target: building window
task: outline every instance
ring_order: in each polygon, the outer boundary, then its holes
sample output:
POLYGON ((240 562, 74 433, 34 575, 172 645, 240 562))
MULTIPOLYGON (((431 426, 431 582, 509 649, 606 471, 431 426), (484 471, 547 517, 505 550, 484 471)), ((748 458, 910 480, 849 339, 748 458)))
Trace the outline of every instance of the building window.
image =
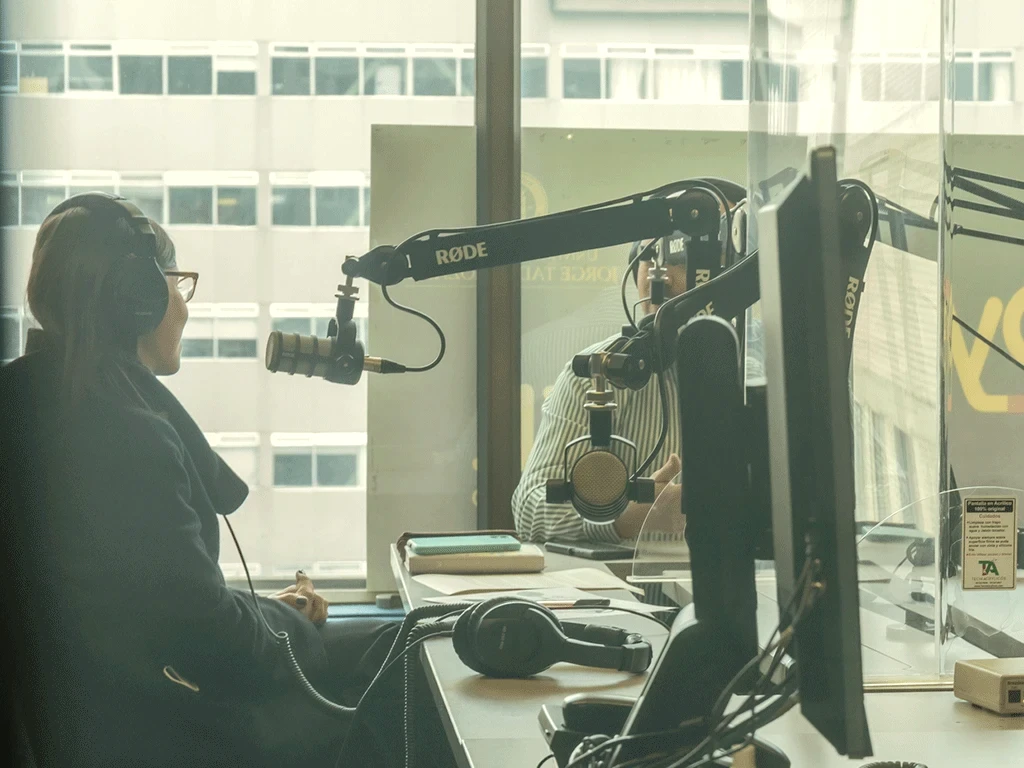
POLYGON ((317 95, 357 96, 360 92, 360 63, 354 47, 333 48, 320 48, 314 60, 315 78, 315 91, 317 95))
POLYGON ((340 434, 271 434, 274 457, 274 486, 278 488, 321 488, 326 489, 359 488, 364 486, 365 464, 365 433, 340 434))
POLYGON ((962 101, 1000 102, 1010 102, 1014 100, 1013 57, 1010 52, 977 51, 957 53, 953 68, 953 98, 962 101))
POLYGON ((134 203, 138 207, 149 217, 160 224, 165 223, 164 209, 165 193, 165 187, 163 177, 159 174, 123 173, 120 178, 118 193, 134 203))
POLYGON ((163 95, 163 57, 158 55, 118 55, 118 66, 120 93, 127 95, 163 95))
POLYGON ((308 186, 304 187, 272 186, 272 225, 277 226, 303 226, 307 227, 311 225, 311 190, 308 186))
POLYGON ((437 56, 421 56, 413 59, 413 96, 457 96, 458 76, 458 66, 456 58, 437 56))
POLYGON ((25 94, 59 94, 65 92, 65 59, 63 45, 59 43, 22 43, 19 64, 19 92, 25 94))
POLYGON ((726 101, 739 101, 745 99, 744 74, 745 62, 740 60, 724 60, 720 62, 721 72, 721 100, 726 101))
POLYGON ((257 193, 258 174, 253 172, 215 173, 167 172, 166 177, 168 188, 168 223, 174 225, 256 226, 257 218, 257 193))
POLYGON ((217 225, 222 226, 256 226, 256 186, 241 187, 217 186, 217 225))
POLYGON ((353 227, 360 226, 360 195, 359 188, 353 187, 317 187, 316 192, 316 226, 336 226, 353 227))
POLYGON ((895 440, 900 506, 901 510, 916 501, 916 482, 912 439, 903 430, 896 427, 895 432, 895 440))
POLYGON ((387 49, 368 49, 368 54, 364 60, 363 91, 365 95, 374 96, 401 96, 407 94, 406 79, 406 74, 408 63, 408 58, 389 55, 397 52, 387 49))
POLYGON ((604 62, 605 75, 604 86, 605 97, 610 99, 632 101, 646 99, 648 95, 649 70, 646 49, 610 48, 607 52, 607 57, 604 62))
POLYGON ((237 44, 223 44, 218 47, 215 61, 216 83, 216 94, 221 95, 256 95, 257 47, 255 43, 239 43, 237 44))
POLYGON ((272 89, 272 95, 310 95, 310 62, 308 46, 300 45, 279 45, 274 47, 271 61, 272 89))
MULTIPOLYGON (((335 316, 336 307, 331 304, 272 304, 270 308, 271 322, 271 330, 307 336, 311 335, 323 338, 327 337, 331 319, 335 316)), ((353 319, 356 325, 357 337, 363 344, 365 349, 369 349, 367 307, 364 303, 356 305, 356 315, 353 319)))
POLYGON ((173 54, 168 56, 168 93, 174 95, 211 95, 213 91, 213 67, 211 55, 195 55, 173 54))
POLYGON ((85 44, 71 44, 68 62, 68 90, 73 91, 113 91, 113 58, 111 45, 85 44))
POLYGON ((563 60, 563 96, 567 99, 600 99, 602 94, 601 81, 601 60, 597 58, 568 58, 563 60))
POLYGON ((800 73, 798 66, 794 64, 771 61, 756 61, 754 65, 754 72, 752 92, 752 100, 759 102, 779 102, 794 103, 799 101, 800 73))
POLYGON ((206 433, 206 438, 213 449, 244 482, 251 487, 259 485, 259 473, 260 441, 258 433, 206 433))
POLYGON ((548 76, 548 62, 549 50, 547 46, 541 45, 523 45, 521 49, 520 72, 520 82, 521 98, 546 98, 548 94, 547 80, 548 76))
POLYGON ((192 359, 253 359, 257 358, 258 334, 258 309, 256 304, 203 304, 191 303, 189 317, 184 330, 182 341, 182 357, 192 359))
POLYGON ((0 46, 0 93, 18 93, 18 62, 17 43, 13 42, 1 41, 0 46))
POLYGON ((20 221, 20 198, 17 174, 12 172, 0 172, 0 226, 7 227, 17 226, 20 221))
POLYGON ((201 187, 181 186, 169 188, 169 211, 168 224, 173 225, 213 225, 213 186, 207 186, 201 187))
POLYGON ((889 465, 888 434, 888 424, 880 414, 872 411, 870 422, 870 435, 872 450, 873 478, 875 511, 876 519, 880 519, 890 514, 889 505, 890 472, 889 465))
POLYGON ((40 172, 36 173, 22 172, 21 203, 22 225, 29 226, 37 226, 41 224, 49 213, 55 207, 67 197, 67 179, 65 174, 40 172))
POLYGON ((15 307, 1 307, 0 312, 0 339, 2 339, 2 350, 0 350, 0 362, 8 362, 20 356, 23 352, 22 311, 15 307))

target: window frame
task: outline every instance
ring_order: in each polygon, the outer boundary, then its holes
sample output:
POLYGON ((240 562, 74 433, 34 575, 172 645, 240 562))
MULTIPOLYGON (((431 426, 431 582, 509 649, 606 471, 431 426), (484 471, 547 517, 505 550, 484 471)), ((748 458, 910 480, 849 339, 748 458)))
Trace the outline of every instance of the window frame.
POLYGON ((309 98, 315 95, 315 72, 313 52, 314 45, 307 42, 279 42, 270 44, 268 56, 269 86, 268 92, 272 98, 309 98), (279 59, 305 59, 307 66, 307 80, 309 88, 306 93, 276 93, 274 89, 275 82, 274 77, 274 60, 279 59))
POLYGON ((164 79, 164 95, 175 98, 213 98, 216 94, 216 71, 215 64, 217 43, 209 42, 170 42, 165 44, 165 53, 163 61, 164 79), (210 57, 210 91, 206 93, 171 93, 170 88, 170 65, 172 57, 210 57))
POLYGON ((204 436, 212 448, 220 455, 218 448, 231 449, 250 448, 255 450, 256 459, 255 466, 255 476, 251 485, 245 477, 241 478, 251 487, 261 487, 265 485, 263 478, 262 465, 262 450, 260 434, 256 432, 204 432, 204 436))
MULTIPOLYGON (((410 97, 418 99, 451 99, 460 97, 462 88, 462 62, 465 56, 463 46, 436 44, 421 44, 410 47, 408 55, 409 63, 408 67, 409 75, 408 91, 410 97), (416 94, 415 89, 416 61, 429 59, 440 59, 451 60, 455 61, 454 80, 454 94, 416 94)), ((475 90, 475 76, 474 78, 474 92, 475 90)))
POLYGON ((341 99, 354 99, 363 97, 364 60, 361 46, 354 43, 329 42, 310 45, 311 73, 311 95, 318 98, 341 99), (357 92, 348 94, 318 93, 316 89, 316 62, 317 58, 355 58, 357 65, 357 92))
POLYGON ((0 82, 0 94, 4 95, 11 94, 18 94, 20 89, 20 45, 19 41, 0 40, 0 56, 13 56, 14 64, 14 82, 13 86, 5 86, 0 82))
MULTIPOLYGON (((260 360, 259 341, 261 337, 259 304, 252 302, 190 302, 189 307, 189 316, 198 320, 210 320, 212 329, 211 339, 213 343, 211 356, 190 356, 182 355, 182 361, 190 363, 251 363, 260 360), (221 338, 218 332, 219 320, 254 320, 254 339, 256 343, 256 353, 251 357, 221 356, 219 352, 221 338)), ((205 337, 183 335, 183 339, 205 339, 205 337)))
POLYGON ((258 44, 253 41, 240 41, 236 42, 218 42, 215 47, 212 65, 212 76, 213 96, 238 99, 256 97, 259 93, 259 53, 258 44), (252 93, 239 94, 235 93, 220 93, 219 76, 220 72, 252 72, 254 79, 252 93))
POLYGON ((75 40, 65 42, 66 61, 65 66, 65 93, 77 97, 85 96, 90 97, 104 97, 118 94, 117 56, 112 43, 108 41, 75 40), (96 57, 98 51, 105 51, 111 60, 111 89, 100 89, 92 90, 71 88, 71 59, 76 58, 96 57))
POLYGON ((364 493, 367 487, 367 432, 301 433, 271 432, 270 437, 272 456, 276 459, 279 450, 287 451, 292 450, 303 451, 308 448, 311 456, 311 486, 293 486, 277 485, 272 475, 270 488, 276 492, 297 493, 353 492, 364 493), (322 486, 317 484, 317 463, 318 449, 328 453, 339 452, 357 457, 357 484, 349 486, 322 486))
MULTIPOLYGON (((18 41, 18 84, 16 93, 20 95, 41 98, 68 96, 68 41, 34 39, 18 41), (24 55, 49 56, 62 59, 63 65, 63 89, 59 92, 54 93, 48 92, 24 92, 21 88, 22 59, 24 55), (53 53, 47 53, 41 48, 37 51, 32 49, 32 46, 52 46, 53 53), (30 46, 29 53, 25 51, 26 46, 30 46), (60 52, 55 52, 58 47, 60 52)), ((75 98, 81 98, 81 92, 75 92, 75 98)))
POLYGON ((164 173, 165 192, 165 218, 167 227, 195 229, 215 227, 224 229, 252 231, 260 226, 260 180, 258 171, 168 171, 164 173), (212 191, 212 223, 170 223, 170 189, 181 187, 209 187, 212 191), (253 224, 220 224, 218 189, 222 187, 232 187, 253 188, 255 192, 255 215, 253 224))

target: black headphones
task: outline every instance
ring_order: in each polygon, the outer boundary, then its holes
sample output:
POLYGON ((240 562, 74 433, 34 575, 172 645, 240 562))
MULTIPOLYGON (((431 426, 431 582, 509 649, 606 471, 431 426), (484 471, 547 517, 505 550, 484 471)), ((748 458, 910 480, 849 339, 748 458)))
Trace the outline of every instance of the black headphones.
POLYGON ((536 603, 513 597, 496 597, 473 605, 458 617, 453 630, 453 646, 458 656, 467 666, 485 676, 499 678, 524 678, 538 674, 559 661, 635 673, 645 672, 652 660, 652 647, 641 635, 616 628, 559 621, 551 611, 536 603))
POLYGON ((90 192, 75 195, 58 204, 48 215, 47 219, 73 208, 82 207, 99 216, 104 216, 113 221, 120 219, 127 221, 133 232, 132 242, 126 244, 124 253, 119 255, 116 266, 103 278, 103 291, 107 293, 116 328, 138 337, 156 329, 165 315, 169 301, 169 294, 165 277, 158 264, 156 235, 149 219, 138 207, 123 197, 103 192, 90 192))

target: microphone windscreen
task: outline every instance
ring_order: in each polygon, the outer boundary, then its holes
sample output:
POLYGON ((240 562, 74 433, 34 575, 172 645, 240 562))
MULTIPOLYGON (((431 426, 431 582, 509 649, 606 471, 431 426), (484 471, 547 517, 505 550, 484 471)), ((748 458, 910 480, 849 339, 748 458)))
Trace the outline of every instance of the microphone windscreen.
POLYGON ((622 514, 628 505, 628 486, 629 476, 626 466, 618 456, 606 450, 591 450, 579 458, 573 467, 571 475, 571 483, 573 491, 572 505, 583 518, 592 522, 603 523, 612 522, 622 514))
POLYGON ((330 337, 326 338, 274 331, 268 337, 265 359, 267 369, 273 372, 284 372, 292 375, 317 376, 324 377, 328 374, 333 357, 334 340, 330 337))

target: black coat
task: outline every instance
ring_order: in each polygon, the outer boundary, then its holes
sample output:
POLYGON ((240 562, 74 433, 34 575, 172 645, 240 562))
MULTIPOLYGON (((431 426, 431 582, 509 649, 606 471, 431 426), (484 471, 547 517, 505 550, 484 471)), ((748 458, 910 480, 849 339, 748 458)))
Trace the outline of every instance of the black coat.
MULTIPOLYGON (((122 394, 91 398, 68 415, 58 417, 62 359, 57 349, 45 346, 0 369, 0 429, 4 475, 5 617, 16 649, 4 659, 13 666, 24 718, 40 765, 102 766, 189 765, 332 765, 339 725, 305 703, 289 675, 281 647, 257 613, 251 594, 227 586, 218 565, 220 543, 217 514, 229 515, 240 507, 249 490, 212 449, 178 401, 149 371, 136 362, 127 366, 127 380, 146 404, 132 406, 122 394), (167 678, 175 673, 199 686, 198 693, 167 678)), ((314 683, 324 680, 326 658, 319 632, 302 614, 279 601, 259 598, 261 610, 275 630, 286 630, 302 667, 314 683)))

